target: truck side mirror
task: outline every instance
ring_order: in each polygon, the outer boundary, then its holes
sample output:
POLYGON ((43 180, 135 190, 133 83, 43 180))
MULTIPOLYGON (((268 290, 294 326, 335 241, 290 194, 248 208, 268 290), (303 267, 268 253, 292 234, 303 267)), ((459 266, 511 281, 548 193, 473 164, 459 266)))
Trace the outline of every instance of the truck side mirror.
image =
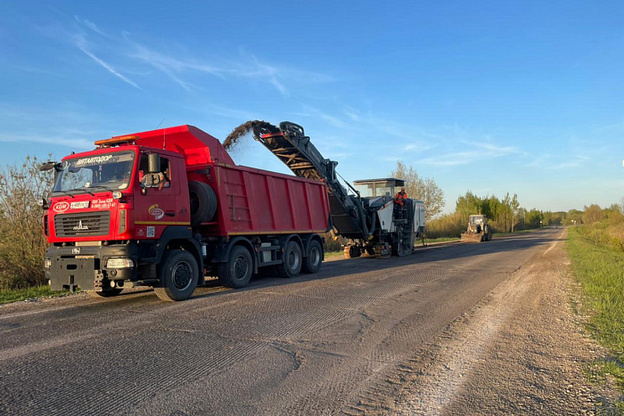
POLYGON ((53 161, 49 161, 39 165, 38 168, 41 171, 47 171, 55 168, 55 172, 58 172, 62 170, 62 166, 60 163, 53 161))
POLYGON ((150 153, 148 156, 148 172, 151 173, 159 173, 161 168, 160 155, 155 153, 150 153))

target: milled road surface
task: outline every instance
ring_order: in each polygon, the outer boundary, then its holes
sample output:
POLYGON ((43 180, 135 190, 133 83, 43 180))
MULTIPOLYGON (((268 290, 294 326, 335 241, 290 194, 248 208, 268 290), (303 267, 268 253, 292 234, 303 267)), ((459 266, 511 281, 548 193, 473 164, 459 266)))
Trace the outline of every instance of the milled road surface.
MULTIPOLYGON (((465 347, 441 347, 440 337, 462 338, 450 330, 468 313, 488 304, 488 299, 524 283, 516 272, 529 266, 560 242, 562 230, 546 230, 536 233, 497 239, 484 244, 459 244, 421 249, 406 258, 375 259, 365 258, 325 262, 321 273, 289 279, 269 277, 254 280, 248 289, 232 291, 217 287, 199 288, 192 300, 176 303, 162 303, 151 291, 123 294, 113 299, 92 299, 82 295, 31 303, 22 303, 0 307, 0 415, 83 415, 87 414, 134 415, 283 414, 434 413, 449 404, 468 414, 471 404, 450 402, 455 393, 465 396, 455 378, 463 376, 460 371, 451 379, 444 382, 435 366, 417 369, 414 363, 424 356, 439 366, 457 366, 456 354, 467 354, 465 347), (429 386, 419 393, 410 369, 425 375, 430 371, 429 386)), ((484 327, 486 343, 498 326, 477 316, 484 327)), ((473 333, 476 352, 488 349, 473 333)))

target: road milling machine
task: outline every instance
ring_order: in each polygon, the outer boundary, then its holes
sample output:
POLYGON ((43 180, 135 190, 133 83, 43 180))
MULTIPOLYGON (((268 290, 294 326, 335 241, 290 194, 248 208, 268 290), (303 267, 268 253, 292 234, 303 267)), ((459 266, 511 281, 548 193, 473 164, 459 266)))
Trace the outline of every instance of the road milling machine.
POLYGON ((395 193, 404 185, 404 180, 393 178, 354 181, 355 187, 343 180, 346 186, 339 181, 336 169, 338 162, 324 158, 305 133, 302 126, 289 122, 283 122, 277 127, 265 122, 249 122, 244 125, 253 129, 254 138, 260 142, 284 163, 297 176, 324 182, 328 186, 332 232, 349 240, 344 249, 345 258, 357 257, 363 254, 382 256, 405 256, 412 253, 415 241, 423 236, 425 225, 425 207, 422 201, 408 198, 401 204, 394 200, 395 193))

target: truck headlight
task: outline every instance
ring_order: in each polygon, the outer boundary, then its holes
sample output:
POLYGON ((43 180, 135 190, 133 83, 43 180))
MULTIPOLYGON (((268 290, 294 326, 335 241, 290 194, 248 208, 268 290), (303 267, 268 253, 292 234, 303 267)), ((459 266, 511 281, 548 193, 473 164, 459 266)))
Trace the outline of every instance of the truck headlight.
POLYGON ((47 258, 44 261, 44 268, 48 269, 51 268, 52 263, 51 259, 47 258))
POLYGON ((134 263, 132 259, 128 258, 115 258, 111 259, 108 259, 106 264, 106 268, 111 269, 133 268, 134 267, 134 263))

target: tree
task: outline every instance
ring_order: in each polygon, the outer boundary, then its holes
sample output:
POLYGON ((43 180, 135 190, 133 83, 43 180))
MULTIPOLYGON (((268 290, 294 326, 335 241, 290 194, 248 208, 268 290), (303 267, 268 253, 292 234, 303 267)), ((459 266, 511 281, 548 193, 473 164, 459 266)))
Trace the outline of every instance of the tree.
POLYGON ((540 224, 543 220, 543 213, 540 211, 536 209, 532 209, 526 213, 526 222, 528 227, 532 228, 536 228, 540 226, 540 224))
POLYGON ((570 209, 566 215, 566 217, 564 223, 566 225, 579 225, 583 222, 582 221, 583 212, 575 209, 570 209))
POLYGON ((38 162, 36 157, 27 157, 25 162, 21 165, 6 166, 0 169, 0 234, 2 238, 0 242, 0 289, 9 289, 30 287, 44 284, 45 280, 42 263, 47 245, 42 226, 42 209, 37 203, 42 197, 46 197, 52 186, 53 176, 51 172, 42 172, 38 170, 38 162))
POLYGON ((526 222, 527 210, 524 208, 520 207, 517 214, 518 216, 518 222, 522 224, 520 228, 520 225, 519 228, 524 229, 526 229, 526 222))
POLYGON ((501 202, 496 196, 492 195, 492 196, 483 198, 482 207, 481 213, 487 217, 488 219, 495 220, 498 218, 503 209, 501 202))
POLYGON ((514 194, 514 195, 510 202, 511 216, 511 232, 514 232, 514 230, 516 222, 516 216, 517 216, 520 205, 518 201, 517 194, 514 194))
POLYGON ((465 195, 458 198, 456 202, 456 212, 460 213, 462 217, 462 222, 467 221, 469 216, 475 214, 481 214, 488 215, 483 211, 484 201, 470 191, 467 191, 465 195))
POLYGON ((585 207, 585 211, 582 218, 584 224, 592 224, 596 222, 600 221, 606 217, 602 209, 597 204, 593 204, 588 207, 585 207))
POLYGON ((508 192, 505 197, 501 202, 502 208, 500 213, 503 219, 503 227, 505 232, 510 231, 510 226, 507 225, 511 223, 513 214, 511 204, 512 206, 512 201, 508 192))
POLYGON ((409 197, 421 200, 424 202, 428 217, 432 218, 439 214, 444 206, 444 194, 433 178, 421 178, 415 169, 410 164, 409 169, 402 161, 398 161, 396 169, 391 172, 391 176, 396 178, 405 180, 406 183, 405 188, 409 197))

